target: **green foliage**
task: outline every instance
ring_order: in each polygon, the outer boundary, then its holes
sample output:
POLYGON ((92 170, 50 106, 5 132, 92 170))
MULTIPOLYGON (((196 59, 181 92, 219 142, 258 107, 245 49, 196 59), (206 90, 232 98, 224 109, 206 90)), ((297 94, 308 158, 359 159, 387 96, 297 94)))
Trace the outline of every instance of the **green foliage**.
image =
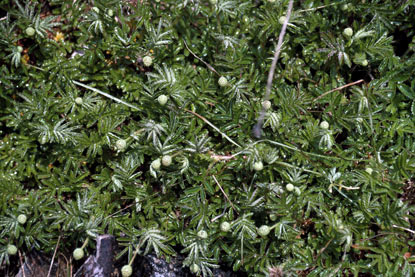
POLYGON ((340 276, 366 274, 381 276, 413 276, 415 272, 414 216, 415 176, 415 82, 411 78, 415 73, 415 1, 295 1, 271 90, 271 108, 266 111, 261 139, 255 139, 251 132, 261 111, 267 77, 288 1, 203 1, 121 1, 105 0, 91 1, 53 0, 47 1, 0 1, 2 15, 0 25, 0 264, 8 264, 13 257, 6 253, 8 245, 16 245, 19 251, 27 252, 33 248, 52 253, 60 237, 60 251, 71 252, 90 237, 86 250, 94 248, 92 238, 105 233, 114 234, 122 247, 118 258, 153 252, 167 258, 178 254, 185 255, 184 265, 198 269, 200 274, 208 276, 220 265, 247 272, 252 276, 282 271, 288 276, 340 276), (172 164, 157 166, 152 162, 166 155, 172 156, 172 164), (262 225, 269 225, 271 232, 265 236, 257 235, 262 225), (220 226, 225 220, 231 224, 228 232, 221 231, 220 226), (16 220, 21 213, 28 216, 24 226, 16 220), (144 66, 144 56, 152 57, 152 65, 144 66), (196 234, 204 229, 209 236, 204 240, 196 234), (217 83, 222 75, 228 80, 224 87, 217 83), (157 99, 160 95, 168 96, 162 106, 157 99), (342 35, 345 28, 354 30, 351 36, 342 35), (34 36, 27 35, 27 27, 35 28, 34 36), (327 129, 319 127, 322 120, 330 123, 327 129), (286 191, 288 182, 294 186, 294 191, 286 191), (125 147, 116 147, 119 140, 125 141, 125 147), (361 79, 357 84, 333 90, 361 79))

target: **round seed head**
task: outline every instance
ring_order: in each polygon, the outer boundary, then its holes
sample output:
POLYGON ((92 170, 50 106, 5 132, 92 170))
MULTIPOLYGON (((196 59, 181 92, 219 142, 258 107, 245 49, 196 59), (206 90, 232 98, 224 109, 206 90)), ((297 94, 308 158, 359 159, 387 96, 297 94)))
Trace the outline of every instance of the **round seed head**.
POLYGON ((83 101, 84 100, 80 97, 78 97, 75 99, 75 103, 78 105, 82 105, 83 101))
POLYGON ((267 236, 270 232, 270 227, 266 225, 262 225, 258 230, 258 234, 261 236, 267 236))
POLYGON ((226 77, 222 76, 221 76, 218 81, 219 86, 224 87, 228 85, 228 81, 226 77))
POLYGON ((143 59, 144 66, 149 67, 151 66, 153 61, 151 57, 149 56, 145 56, 143 59))
POLYGON ((228 232, 230 230, 231 226, 232 225, 228 222, 225 221, 221 223, 220 228, 222 232, 228 232))
POLYGON ((266 100, 262 102, 262 106, 265 110, 269 110, 270 109, 272 105, 270 101, 268 100, 266 100))
POLYGON ((197 264, 193 264, 190 266, 190 270, 191 272, 196 274, 197 273, 198 273, 200 269, 198 265, 197 264))
POLYGON ((27 27, 25 31, 28 36, 33 36, 35 33, 35 29, 32 27, 27 27))
POLYGON ((132 275, 133 270, 131 265, 124 265, 121 270, 122 276, 123 277, 128 277, 132 275))
POLYGON ((116 141, 116 148, 121 151, 125 149, 127 143, 126 142, 124 139, 120 139, 116 141))
POLYGON ((11 244, 9 245, 8 245, 7 249, 7 253, 10 255, 14 255, 16 254, 18 250, 16 246, 11 244))
POLYGON ((200 230, 197 234, 198 237, 202 239, 206 239, 208 236, 207 232, 204 230, 200 230))
POLYGON ((286 185, 286 190, 290 192, 294 190, 294 185, 290 183, 286 185))
POLYGON ((162 165, 168 167, 166 166, 170 166, 172 162, 172 157, 170 155, 166 155, 162 157, 162 165))
POLYGON ((167 103, 168 99, 169 98, 165 95, 160 95, 157 99, 160 105, 163 106, 167 103))
POLYGON ((79 260, 83 258, 84 256, 84 252, 82 248, 76 248, 73 252, 73 256, 75 260, 79 260))
POLYGON ((260 161, 256 162, 255 162, 253 166, 254 170, 257 171, 261 171, 263 168, 263 163, 260 161))
POLYGON ((281 18, 280 16, 278 20, 281 25, 283 25, 286 19, 286 16, 281 16, 281 18))
POLYGON ((25 214, 21 214, 17 217, 17 221, 21 224, 22 224, 22 225, 26 223, 27 219, 27 216, 25 214))
POLYGON ((329 127, 329 123, 326 121, 324 121, 320 123, 320 128, 324 129, 328 129, 329 127))
POLYGON ((349 27, 347 28, 345 28, 343 32, 343 34, 344 36, 349 38, 353 36, 353 29, 349 27))
POLYGON ((160 159, 158 159, 154 160, 151 164, 151 167, 155 170, 159 170, 161 166, 161 163, 160 159))

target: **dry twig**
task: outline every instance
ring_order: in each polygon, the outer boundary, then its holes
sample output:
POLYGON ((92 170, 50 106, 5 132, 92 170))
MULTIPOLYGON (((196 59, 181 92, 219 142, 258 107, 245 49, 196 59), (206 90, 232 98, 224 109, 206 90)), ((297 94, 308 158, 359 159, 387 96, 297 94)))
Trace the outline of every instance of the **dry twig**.
POLYGON ((324 247, 320 250, 318 254, 315 258, 315 261, 317 261, 318 257, 322 254, 333 240, 333 238, 329 240, 324 247))
MULTIPOLYGON (((279 57, 282 45, 288 22, 290 18, 293 5, 293 0, 290 0, 287 10, 286 18, 282 27, 279 37, 277 45, 272 62, 270 70, 268 76, 266 88, 266 93, 263 101, 267 101, 269 98, 270 93, 272 85, 273 78, 276 66, 277 61, 279 57)), ((261 136, 261 131, 265 115, 265 109, 263 106, 262 109, 260 113, 260 115, 256 124, 253 129, 253 134, 256 138, 260 138, 261 136)))
POLYGON ((187 109, 184 109, 185 111, 190 113, 196 116, 202 120, 217 131, 218 132, 226 139, 230 142, 234 144, 235 146, 240 147, 242 147, 241 146, 231 139, 231 138, 221 131, 220 130, 219 128, 212 124, 212 123, 202 116, 198 114, 197 113, 187 109))
POLYGON ((226 193, 223 189, 218 181, 214 175, 212 175, 213 178, 216 183, 219 187, 222 192, 227 200, 228 200, 234 211, 236 211, 236 210, 232 202, 229 198, 226 193))
POLYGON ((53 266, 54 260, 57 252, 57 248, 58 249, 61 237, 60 235, 58 238, 58 239, 54 252, 54 253, 51 260, 50 266, 49 268, 47 277, 50 277, 51 271, 53 266))
POLYGON ((195 57, 202 62, 213 72, 220 76, 221 76, 211 65, 204 61, 193 52, 188 46, 185 40, 183 40, 184 43, 188 51, 195 57))
POLYGON ((347 87, 351 86, 364 82, 364 80, 362 79, 357 81, 356 81, 342 86, 331 90, 324 93, 313 100, 313 102, 314 102, 322 98, 330 93, 341 90, 347 87))
POLYGON ((18 251, 20 263, 21 263, 21 268, 23 277, 26 277, 25 272, 24 264, 23 261, 22 256, 20 251, 18 251))

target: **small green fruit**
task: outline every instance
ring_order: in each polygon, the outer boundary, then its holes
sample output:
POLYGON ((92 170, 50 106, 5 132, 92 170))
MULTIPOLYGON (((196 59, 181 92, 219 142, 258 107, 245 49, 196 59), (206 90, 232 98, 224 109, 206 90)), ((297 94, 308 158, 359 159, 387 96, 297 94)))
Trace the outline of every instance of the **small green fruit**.
POLYGON ((197 234, 198 237, 202 239, 206 239, 208 236, 207 232, 204 230, 200 230, 197 234))
POLYGON ((44 144, 48 141, 47 136, 43 136, 40 138, 40 142, 39 140, 40 144, 44 145, 42 144, 44 144))
POLYGON ((218 0, 210 0, 209 2, 211 3, 209 4, 216 5, 217 1, 218 0))
POLYGON ((322 123, 321 121, 320 128, 325 129, 327 130, 329 127, 329 123, 327 121, 323 121, 322 123))
POLYGON ((224 87, 228 85, 228 81, 226 77, 222 76, 221 76, 218 81, 219 86, 224 87))
POLYGON ((160 105, 163 106, 167 103, 168 99, 169 98, 165 95, 160 95, 157 99, 160 105))
POLYGON ((17 51, 20 53, 22 53, 24 49, 23 48, 22 46, 17 46, 17 51))
POLYGON ((110 17, 112 17, 114 14, 113 10, 111 9, 110 8, 107 12, 107 15, 110 17))
POLYGON ((27 216, 25 214, 20 214, 17 218, 17 222, 18 220, 19 224, 23 224, 22 225, 26 223, 27 219, 27 216))
POLYGON ((361 66, 367 66, 368 65, 368 61, 366 60, 367 59, 363 60, 361 64, 363 65, 361 66))
POLYGON ((73 256, 75 260, 79 260, 83 258, 84 256, 84 252, 82 248, 76 248, 73 252, 73 256))
POLYGON ((263 168, 263 163, 260 161, 256 162, 255 162, 253 166, 254 170, 257 171, 261 171, 263 168))
POLYGON ((123 277, 128 277, 132 275, 133 270, 131 265, 124 265, 121 270, 122 276, 123 277))
POLYGON ((195 274, 199 272, 200 268, 199 267, 197 264, 192 264, 190 267, 190 271, 195 274))
POLYGON ((286 185, 286 190, 290 192, 292 192, 294 189, 294 185, 290 183, 286 185))
POLYGON ((368 166, 365 170, 367 174, 368 173, 370 175, 372 175, 373 171, 373 169, 369 167, 368 166))
POLYGON ((158 159, 154 160, 151 164, 151 167, 155 170, 159 170, 161 166, 161 163, 160 159, 158 159))
POLYGON ((16 246, 11 244, 7 246, 7 253, 10 255, 14 255, 16 254, 18 250, 16 246))
POLYGON ((83 103, 83 99, 81 97, 77 97, 75 100, 75 103, 78 105, 82 105, 83 103))
POLYGON ((116 148, 120 151, 124 150, 126 146, 127 143, 126 142, 124 139, 120 139, 116 141, 116 148))
POLYGON ((166 155, 162 157, 162 165, 168 167, 166 166, 170 166, 172 162, 172 157, 168 155, 166 155))
POLYGON ((297 196, 301 195, 301 190, 297 187, 294 188, 294 192, 297 196))
POLYGON ((277 215, 275 214, 270 214, 269 217, 271 221, 276 221, 277 219, 277 215))
POLYGON ((349 9, 349 5, 348 4, 344 4, 341 6, 341 10, 344 11, 348 10, 349 9))
POLYGON ((220 226, 220 230, 223 232, 228 232, 230 230, 231 226, 232 225, 228 222, 224 221, 225 222, 222 222, 220 226))
POLYGON ((276 0, 268 0, 268 2, 273 3, 275 3, 276 0))
POLYGON ((279 17, 278 21, 282 26, 286 20, 286 16, 281 16, 282 17, 279 17))
POLYGON ((151 57, 149 56, 145 56, 143 59, 144 66, 149 67, 151 66, 153 61, 151 57))
POLYGON ((343 32, 343 34, 344 36, 349 38, 353 36, 353 29, 349 27, 347 28, 345 28, 343 32))
POLYGON ((25 31, 28 36, 33 36, 35 33, 35 29, 32 27, 27 27, 25 31))
POLYGON ((247 16, 245 14, 242 18, 242 22, 245 24, 249 24, 250 20, 251 19, 247 16))
POLYGON ((266 225, 262 225, 258 230, 258 234, 261 236, 263 236, 263 237, 268 235, 270 232, 270 227, 266 225))
POLYGON ((270 109, 272 105, 270 101, 268 100, 266 100, 262 102, 262 106, 265 110, 269 110, 270 109))
POLYGON ((97 7, 93 7, 92 9, 95 13, 99 14, 100 12, 99 8, 97 7))

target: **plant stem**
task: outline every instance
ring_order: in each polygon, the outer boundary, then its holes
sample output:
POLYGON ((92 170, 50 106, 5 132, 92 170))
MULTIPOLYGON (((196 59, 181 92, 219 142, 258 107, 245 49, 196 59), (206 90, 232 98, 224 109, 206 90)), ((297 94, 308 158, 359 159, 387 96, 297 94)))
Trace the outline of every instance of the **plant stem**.
POLYGON ((87 237, 87 238, 81 247, 81 249, 84 249, 88 243, 89 241, 89 237, 87 237))

